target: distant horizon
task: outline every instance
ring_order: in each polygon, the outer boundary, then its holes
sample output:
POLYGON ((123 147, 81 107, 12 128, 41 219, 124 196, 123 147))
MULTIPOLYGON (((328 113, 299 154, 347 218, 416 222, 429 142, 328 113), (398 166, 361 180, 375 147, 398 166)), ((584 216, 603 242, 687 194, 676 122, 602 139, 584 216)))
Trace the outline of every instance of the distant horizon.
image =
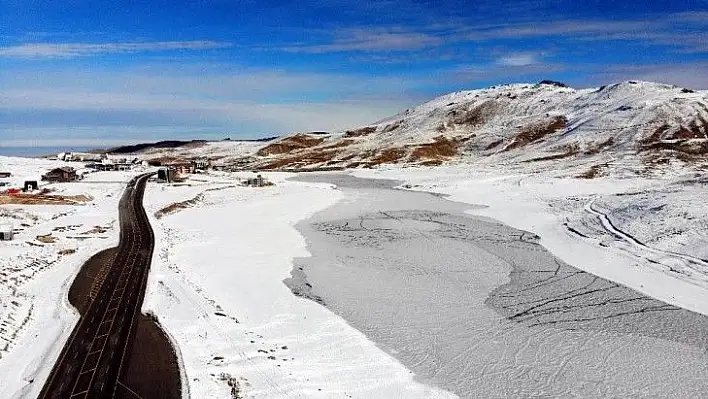
MULTIPOLYGON (((404 111, 408 107, 376 120, 345 128, 327 131, 314 129, 306 131, 300 130, 293 130, 276 133, 247 134, 230 133, 206 133, 197 131, 191 132, 184 131, 168 136, 163 134, 156 136, 150 133, 146 133, 146 137, 139 137, 123 140, 117 139, 99 140, 92 138, 59 139, 5 140, 0 139, 0 153, 5 148, 64 148, 74 147, 94 149, 98 150, 139 144, 154 143, 164 141, 223 141, 227 139, 234 141, 256 141, 272 137, 277 137, 289 134, 313 132, 324 132, 331 133, 373 124, 380 120, 393 116, 404 111)), ((619 81, 612 81, 587 87, 580 87, 568 84, 569 87, 580 90, 597 88, 602 86, 631 81, 641 81, 702 91, 706 90, 657 81, 650 81, 638 79, 626 79, 619 81)), ((524 84, 537 84, 541 81, 533 82, 520 82, 504 83, 474 88, 462 88, 456 91, 480 90, 495 86, 500 86, 524 84)), ((446 92, 426 99, 422 99, 420 103, 412 104, 411 107, 419 105, 452 92, 446 92)), ((76 132, 84 129, 67 129, 67 137, 75 136, 76 132)), ((119 134, 121 132, 115 131, 111 135, 119 134)), ((54 137, 57 132, 52 132, 54 137)), ((567 82, 557 81, 566 84, 567 82)))
POLYGON ((71 147, 0 147, 0 156, 18 157, 33 158, 37 158, 45 156, 56 155, 63 151, 80 152, 91 150, 93 148, 77 146, 71 147))
POLYGON ((537 82, 549 78, 581 89, 629 79, 660 82, 695 89, 708 89, 708 0, 680 0, 664 2, 593 0, 585 3, 568 0, 519 1, 395 0, 381 2, 317 1, 273 5, 250 1, 234 3, 208 0, 202 2, 73 4, 69 12, 61 2, 0 3, 0 61, 4 68, 0 78, 0 142, 23 141, 84 143, 157 141, 167 139, 220 139, 224 133, 234 139, 263 137, 301 131, 337 131, 369 124, 443 94, 513 82, 537 82))

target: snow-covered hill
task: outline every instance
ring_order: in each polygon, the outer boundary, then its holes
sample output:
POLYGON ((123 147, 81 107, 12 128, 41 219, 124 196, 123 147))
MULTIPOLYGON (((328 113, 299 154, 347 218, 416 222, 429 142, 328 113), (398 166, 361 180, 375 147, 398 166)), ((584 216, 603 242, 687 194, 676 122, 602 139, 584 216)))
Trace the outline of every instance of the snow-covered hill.
MULTIPOLYGON (((149 153, 152 157, 174 155, 212 157, 220 163, 245 165, 265 169, 342 168, 372 167, 384 164, 438 165, 451 162, 532 163, 541 167, 562 158, 567 165, 590 159, 623 159, 635 168, 652 168, 675 162, 681 162, 693 165, 704 163, 708 152, 708 91, 698 91, 650 82, 629 81, 591 89, 574 89, 555 82, 495 86, 484 89, 451 93, 371 125, 352 130, 325 134, 296 133, 268 142, 207 142, 196 148, 178 148, 149 153)), ((598 164, 597 168, 585 171, 590 175, 596 174, 604 164, 598 164)))
POLYGON ((663 157, 692 161, 708 154, 708 93, 655 83, 629 81, 598 88, 577 90, 556 84, 514 84, 448 94, 367 127, 334 134, 326 138, 303 135, 285 137, 260 151, 260 155, 270 155, 269 161, 262 164, 267 167, 328 166, 372 166, 384 163, 408 163, 434 165, 453 160, 472 161, 490 157, 494 160, 537 161, 585 157, 601 153, 637 153, 644 162, 660 162, 663 157))

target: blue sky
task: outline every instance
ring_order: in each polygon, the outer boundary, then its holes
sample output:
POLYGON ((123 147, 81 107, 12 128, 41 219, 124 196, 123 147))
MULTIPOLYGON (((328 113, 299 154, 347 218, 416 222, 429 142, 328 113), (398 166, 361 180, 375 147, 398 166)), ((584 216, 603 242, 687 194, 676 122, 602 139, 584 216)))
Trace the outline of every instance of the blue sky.
POLYGON ((444 93, 498 84, 556 79, 581 88, 630 79, 650 80, 708 90, 708 0, 646 1, 591 1, 541 0, 528 1, 398 0, 365 1, 317 0, 267 2, 261 0, 92 2, 88 1, 0 0, 0 146, 109 145, 163 139, 187 139, 254 138, 295 131, 334 130, 369 123, 444 93))

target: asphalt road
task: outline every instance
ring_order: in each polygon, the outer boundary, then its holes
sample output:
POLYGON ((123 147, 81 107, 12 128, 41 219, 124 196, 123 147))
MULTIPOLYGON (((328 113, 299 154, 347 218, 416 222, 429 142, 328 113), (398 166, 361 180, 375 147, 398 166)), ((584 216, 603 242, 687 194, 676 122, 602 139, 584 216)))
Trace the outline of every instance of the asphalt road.
POLYGON ((117 256, 97 295, 72 332, 39 396, 41 398, 83 398, 124 396, 124 392, 130 391, 119 379, 123 371, 123 364, 135 332, 135 326, 144 298, 149 268, 154 246, 154 236, 142 203, 146 183, 149 175, 145 174, 135 178, 129 182, 119 204, 121 233, 117 256))

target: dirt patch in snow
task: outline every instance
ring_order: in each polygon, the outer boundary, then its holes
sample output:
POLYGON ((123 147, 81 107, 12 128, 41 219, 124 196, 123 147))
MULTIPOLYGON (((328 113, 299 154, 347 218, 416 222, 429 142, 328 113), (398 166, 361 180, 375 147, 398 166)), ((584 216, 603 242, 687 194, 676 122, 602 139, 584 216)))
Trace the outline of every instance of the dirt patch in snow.
POLYGON ((397 163, 401 161, 406 155, 406 150, 402 148, 390 148, 382 151, 371 160, 369 164, 371 166, 387 163, 397 163))
POLYGON ((354 144, 355 140, 351 139, 343 139, 331 144, 319 147, 317 147, 321 150, 328 150, 342 148, 347 147, 353 144, 354 144))
POLYGON ((57 239, 58 238, 54 237, 51 233, 49 234, 36 236, 36 240, 40 242, 45 244, 49 244, 56 243, 57 239))
POLYGON ((661 153, 667 154, 672 157, 688 163, 695 163, 696 161, 705 160, 705 157, 708 152, 708 123, 700 117, 698 121, 695 120, 687 126, 679 126, 677 130, 671 132, 672 128, 669 124, 665 124, 656 129, 652 134, 639 141, 638 146, 638 152, 645 152, 654 153, 653 157, 645 158, 645 164, 648 158, 650 163, 656 163, 653 158, 657 158, 661 153))
POLYGON ((448 115, 450 123, 458 125, 464 125, 470 127, 478 127, 489 121, 495 114, 498 108, 497 102, 491 101, 486 101, 470 109, 458 108, 452 110, 448 112, 448 115))
POLYGON ((564 116, 557 116, 551 120, 536 124, 529 125, 521 130, 521 131, 514 139, 503 151, 507 151, 523 147, 547 137, 565 128, 567 120, 564 116))
POLYGON ((604 176, 609 165, 609 164, 606 163, 602 164, 594 165, 585 172, 581 173, 580 175, 576 176, 577 178, 588 179, 592 179, 604 176))
POLYGON ((531 162, 546 161, 562 159, 568 158, 574 156, 578 154, 578 148, 577 144, 572 146, 568 146, 564 152, 545 156, 534 158, 528 160, 522 161, 526 163, 531 162))
POLYGON ((85 232, 81 233, 81 234, 85 235, 96 234, 103 234, 107 232, 109 227, 98 226, 94 226, 93 228, 85 232))
POLYGON ((366 136, 371 134, 375 132, 377 128, 374 126, 369 126, 358 129, 347 131, 345 132, 344 137, 348 138, 366 136))
POLYGON ((684 140, 673 142, 662 141, 650 144, 642 150, 667 150, 685 154, 688 155, 703 155, 708 154, 708 139, 694 139, 692 140, 684 140))
POLYGON ((86 203, 92 201, 92 197, 85 195, 68 196, 54 195, 17 194, 15 195, 0 195, 0 205, 12 204, 23 205, 74 205, 86 203))
POLYGON ((412 152, 410 158, 411 161, 444 161, 458 153, 458 143, 455 141, 442 136, 438 136, 433 143, 424 144, 416 146, 412 152))
POLYGON ((583 153, 586 155, 593 155, 598 154, 604 150, 612 147, 615 143, 614 137, 609 137, 608 139, 602 142, 590 145, 583 153))
POLYGON ((298 134, 293 136, 284 138, 278 142, 266 146, 258 150, 256 154, 260 156, 277 155, 284 154, 303 149, 316 146, 324 142, 325 138, 321 137, 313 137, 306 134, 298 134))
POLYGON ((403 122, 404 121, 400 120, 398 121, 387 125, 383 128, 381 132, 383 133, 387 133, 391 132, 400 128, 403 122))
POLYGON ((499 139, 490 143, 485 147, 485 151, 488 151, 493 149, 497 147, 502 144, 504 140, 503 139, 499 139))
POLYGON ((155 216, 158 220, 163 217, 180 211, 191 207, 203 200, 204 195, 201 193, 191 199, 184 201, 176 203, 171 204, 155 212, 155 216))
POLYGON ((435 159, 433 160, 427 160, 419 163, 419 165, 424 166, 438 166, 442 165, 444 161, 440 159, 435 159))
POLYGON ((297 155, 274 160, 261 166, 260 169, 269 170, 274 170, 286 168, 300 168, 330 162, 340 153, 335 150, 325 151, 327 150, 311 150, 313 151, 303 152, 297 155))
POLYGON ((708 134, 706 134, 707 130, 706 130, 705 126, 691 125, 688 127, 681 126, 677 132, 672 135, 671 139, 691 139, 698 138, 696 139, 704 138, 708 138, 708 134))

